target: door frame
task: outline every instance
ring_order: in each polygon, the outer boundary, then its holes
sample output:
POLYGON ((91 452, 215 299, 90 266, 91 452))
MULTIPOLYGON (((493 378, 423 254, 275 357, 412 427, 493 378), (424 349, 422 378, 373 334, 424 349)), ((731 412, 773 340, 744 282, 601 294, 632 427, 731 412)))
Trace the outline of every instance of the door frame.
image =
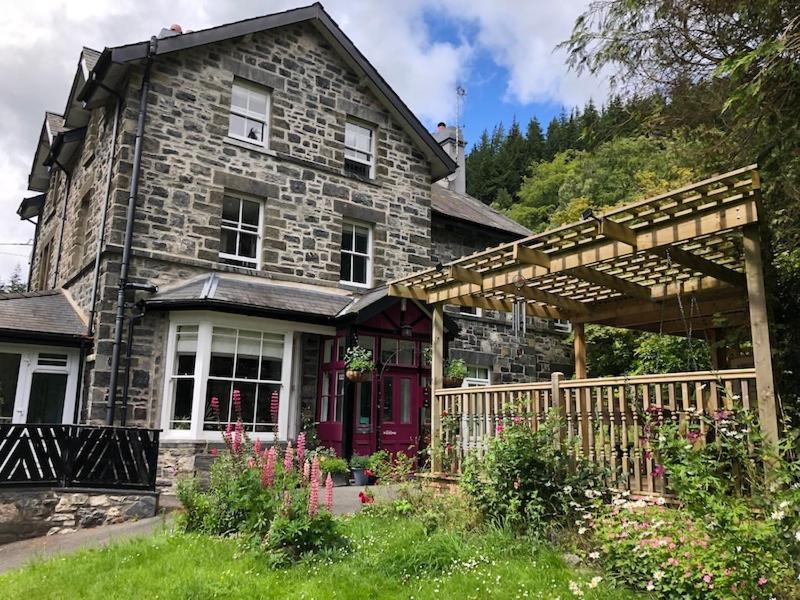
POLYGON ((24 425, 27 421, 31 386, 34 373, 53 373, 66 374, 67 378, 61 424, 73 424, 76 397, 79 362, 79 354, 78 349, 68 347, 10 343, 0 343, 0 354, 21 354, 11 423, 24 425), (53 366, 41 366, 37 365, 39 354, 43 353, 54 354, 63 354, 67 356, 67 363, 65 367, 53 366))

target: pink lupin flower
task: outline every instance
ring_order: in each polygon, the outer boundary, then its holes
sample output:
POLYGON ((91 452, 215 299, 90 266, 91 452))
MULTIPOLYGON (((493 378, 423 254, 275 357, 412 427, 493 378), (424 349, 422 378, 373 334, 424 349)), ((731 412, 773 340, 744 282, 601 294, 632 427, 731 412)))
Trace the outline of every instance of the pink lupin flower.
POLYGON ((218 453, 218 449, 216 447, 211 449, 210 453, 212 457, 217 457, 219 452, 218 453))
POLYGON ((304 464, 306 441, 306 436, 305 432, 301 432, 297 438, 297 443, 296 456, 298 465, 304 464))
POLYGON ((653 476, 657 478, 658 478, 663 476, 665 472, 665 467, 661 464, 656 464, 653 470, 653 476))
POLYGON ((277 389, 271 393, 270 402, 270 413, 274 422, 277 422, 277 418, 279 410, 279 393, 277 389))
POLYGON ((333 482, 330 472, 325 481, 325 489, 324 504, 326 508, 329 512, 332 511, 333 505, 333 495, 334 489, 333 482))
POLYGON ((237 389, 233 389, 233 404, 236 415, 238 419, 241 419, 241 392, 237 389))
POLYGON ((282 509, 284 514, 287 515, 291 509, 292 503, 292 496, 289 490, 285 490, 283 494, 283 502, 282 509))
POLYGON ((274 481, 276 463, 277 461, 277 453, 274 447, 270 447, 269 451, 266 452, 266 460, 262 468, 261 484, 263 488, 271 487, 274 481))
POLYGON ((235 429, 232 447, 233 453, 237 455, 240 453, 242 444, 243 434, 243 425, 240 419, 236 421, 235 429))
POLYGON ((303 477, 304 481, 308 482, 310 479, 311 466, 311 462, 307 460, 306 460, 304 464, 303 471, 303 477))
POLYGON ((217 421, 221 420, 220 419, 220 414, 219 407, 220 409, 219 401, 218 397, 215 396, 211 398, 210 403, 212 410, 213 414, 217 421))
POLYGON ((316 456, 311 465, 309 498, 308 507, 308 514, 310 517, 314 517, 318 511, 319 497, 319 479, 320 475, 319 460, 316 456))
POLYGON ((232 438, 233 424, 229 421, 223 434, 223 438, 228 449, 230 450, 232 447, 232 438))
POLYGON ((291 473, 293 466, 294 450, 292 447, 291 442, 289 442, 286 449, 283 466, 286 473, 291 473))
POLYGON ((261 441, 258 439, 256 439, 253 446, 253 452, 256 457, 261 453, 261 441))

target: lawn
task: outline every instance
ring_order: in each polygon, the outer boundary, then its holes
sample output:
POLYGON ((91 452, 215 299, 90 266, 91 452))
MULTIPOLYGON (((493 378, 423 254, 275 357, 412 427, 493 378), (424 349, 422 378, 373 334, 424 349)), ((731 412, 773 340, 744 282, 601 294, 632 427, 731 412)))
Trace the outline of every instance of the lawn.
POLYGON ((369 598, 441 599, 458 598, 574 598, 570 586, 580 585, 584 598, 622 599, 637 597, 632 593, 609 585, 605 579, 589 587, 597 573, 566 566, 558 553, 525 539, 516 539, 501 531, 466 532, 449 530, 427 531, 420 519, 363 515, 344 519, 344 530, 350 541, 350 550, 303 560, 286 569, 271 569, 261 552, 244 549, 237 541, 200 535, 166 532, 104 548, 40 562, 0 577, 0 594, 4 599, 85 598, 273 598, 318 599, 338 598, 363 600, 369 598))

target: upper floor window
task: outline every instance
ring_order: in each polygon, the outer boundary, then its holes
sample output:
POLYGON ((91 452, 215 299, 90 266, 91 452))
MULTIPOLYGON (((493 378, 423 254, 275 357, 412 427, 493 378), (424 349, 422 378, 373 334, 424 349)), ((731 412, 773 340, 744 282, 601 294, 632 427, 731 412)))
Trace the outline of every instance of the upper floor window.
POLYGON ((571 321, 564 319, 553 319, 553 330, 565 333, 570 333, 572 330, 571 321))
POLYGON ((481 308, 468 306, 459 305, 457 308, 459 314, 469 316, 481 317, 483 313, 481 308))
POLYGON ((223 199, 223 204, 220 241, 220 262, 255 269, 259 268, 259 260, 261 249, 261 224, 262 202, 256 200, 233 196, 225 195, 223 199))
POLYGON ((340 282, 365 287, 371 286, 372 254, 372 230, 367 226, 345 221, 342 229, 340 282))
POLYGON ((374 157, 374 130, 366 126, 347 120, 345 130, 345 171, 350 174, 367 178, 373 177, 374 157))
POLYGON ((239 80, 235 80, 233 84, 229 123, 229 136, 263 146, 267 146, 268 134, 269 94, 265 88, 251 83, 239 80))
POLYGON ((491 374, 489 368, 487 367, 471 365, 467 365, 467 374, 465 378, 463 384, 466 387, 472 387, 487 386, 491 384, 491 374))
POLYGON ((52 245, 52 238, 44 246, 40 254, 38 280, 38 284, 37 289, 40 291, 49 289, 49 285, 52 245))

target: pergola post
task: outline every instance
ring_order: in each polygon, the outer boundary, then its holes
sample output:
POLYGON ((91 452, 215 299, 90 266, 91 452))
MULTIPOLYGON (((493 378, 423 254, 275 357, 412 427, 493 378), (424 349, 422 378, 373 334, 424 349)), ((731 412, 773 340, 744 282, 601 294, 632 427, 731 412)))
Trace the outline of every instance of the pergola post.
POLYGON ((441 406, 436 396, 436 391, 443 387, 444 359, 444 324, 443 303, 435 303, 433 307, 432 321, 431 370, 431 391, 430 395, 431 407, 431 438, 430 442, 431 466, 431 473, 441 473, 440 439, 441 433, 441 406))
POLYGON ((587 376, 586 349, 585 330, 585 325, 582 323, 573 323, 574 346, 575 364, 575 375, 576 379, 585 379, 587 376))
POLYGON ((773 375, 763 268, 761 256, 761 247, 758 227, 754 225, 743 228, 743 244, 753 355, 756 374, 756 386, 758 403, 759 421, 766 441, 775 446, 778 441, 778 430, 775 389, 773 375))

